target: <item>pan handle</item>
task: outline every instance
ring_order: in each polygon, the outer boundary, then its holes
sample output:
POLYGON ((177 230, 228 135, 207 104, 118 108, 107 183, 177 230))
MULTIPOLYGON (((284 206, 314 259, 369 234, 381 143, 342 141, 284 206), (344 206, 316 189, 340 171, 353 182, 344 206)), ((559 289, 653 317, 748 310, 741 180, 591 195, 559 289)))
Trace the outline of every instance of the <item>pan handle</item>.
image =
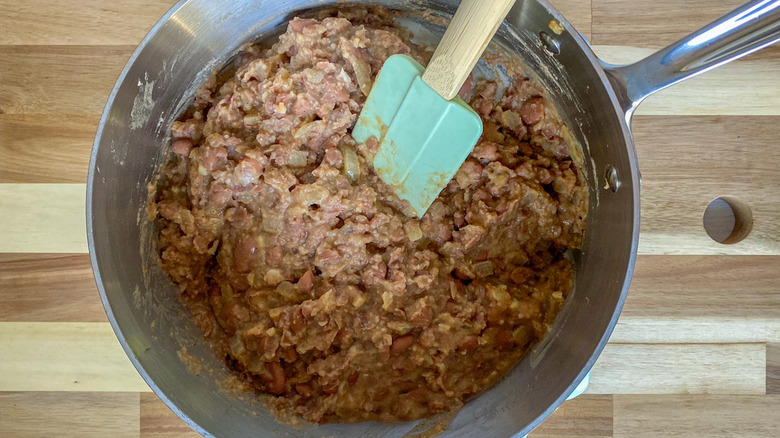
POLYGON ((745 4, 719 19, 659 51, 635 63, 623 65, 602 64, 614 87, 629 122, 637 106, 648 96, 671 85, 719 66, 770 45, 780 40, 780 0, 754 0, 745 4))

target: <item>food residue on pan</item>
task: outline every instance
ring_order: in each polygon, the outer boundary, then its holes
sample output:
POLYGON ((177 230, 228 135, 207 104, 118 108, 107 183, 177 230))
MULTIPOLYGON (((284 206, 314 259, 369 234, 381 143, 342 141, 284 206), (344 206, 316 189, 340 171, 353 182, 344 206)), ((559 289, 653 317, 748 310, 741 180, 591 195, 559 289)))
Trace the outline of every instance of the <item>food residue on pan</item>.
POLYGON ((548 28, 553 31, 556 35, 560 35, 562 34, 564 29, 562 25, 559 21, 555 20, 551 20, 548 24, 548 28))

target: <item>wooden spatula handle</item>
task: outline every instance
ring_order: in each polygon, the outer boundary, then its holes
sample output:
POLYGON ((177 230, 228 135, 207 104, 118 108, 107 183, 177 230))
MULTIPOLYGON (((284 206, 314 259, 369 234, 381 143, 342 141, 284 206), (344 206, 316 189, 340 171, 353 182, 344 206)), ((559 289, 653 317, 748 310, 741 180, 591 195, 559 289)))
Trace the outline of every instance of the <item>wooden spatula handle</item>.
POLYGON ((444 98, 450 100, 456 95, 491 39, 515 2, 515 0, 462 0, 454 16, 421 79, 444 98))

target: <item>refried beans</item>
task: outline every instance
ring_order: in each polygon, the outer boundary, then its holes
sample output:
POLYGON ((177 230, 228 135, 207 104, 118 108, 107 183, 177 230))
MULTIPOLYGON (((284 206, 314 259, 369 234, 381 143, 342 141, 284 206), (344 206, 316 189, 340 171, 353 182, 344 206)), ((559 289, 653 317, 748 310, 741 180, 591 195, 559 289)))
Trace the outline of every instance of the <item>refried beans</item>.
POLYGON ((358 9, 341 11, 315 19, 293 19, 273 46, 248 45, 235 62, 235 69, 212 78, 198 90, 192 105, 172 127, 172 154, 150 196, 149 213, 158 226, 161 265, 170 276, 206 338, 250 388, 269 395, 269 406, 281 418, 302 418, 311 422, 407 421, 453 410, 504 376, 550 328, 573 284, 573 269, 564 252, 581 247, 588 192, 555 111, 536 83, 518 74, 504 91, 491 81, 470 79, 461 92, 483 119, 484 133, 473 152, 421 220, 403 213, 409 208, 376 175, 370 164, 378 142, 357 143, 349 136, 372 82, 387 56, 405 52, 425 64, 431 50, 410 43, 408 32, 393 28, 392 11, 358 9))

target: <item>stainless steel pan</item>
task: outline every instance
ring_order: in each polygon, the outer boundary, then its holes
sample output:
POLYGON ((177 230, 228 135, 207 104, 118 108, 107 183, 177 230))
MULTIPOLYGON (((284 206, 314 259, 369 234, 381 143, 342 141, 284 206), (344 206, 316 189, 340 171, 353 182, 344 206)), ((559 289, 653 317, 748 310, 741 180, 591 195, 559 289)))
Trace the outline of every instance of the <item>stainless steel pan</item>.
MULTIPOLYGON (((143 211, 147 195, 146 188, 165 156, 163 149, 170 125, 191 101, 196 86, 216 67, 229 58, 243 42, 278 33, 291 17, 305 10, 337 3, 379 4, 411 12, 429 9, 445 16, 455 11, 456 0, 376 0, 357 2, 330 0, 191 0, 179 2, 154 26, 130 59, 112 91, 99 126, 91 158, 87 192, 87 216, 90 253, 97 284, 111 324, 131 361, 158 396, 193 428, 205 435, 222 437, 293 436, 397 437, 412 430, 416 424, 334 424, 296 429, 277 423, 254 394, 237 395, 225 390, 223 383, 230 372, 211 352, 187 314, 171 284, 154 260, 153 237, 143 211)), ((646 59, 627 66, 607 65, 600 61, 570 24, 544 0, 519 0, 496 36, 497 44, 520 58, 547 89, 575 137, 583 144, 587 174, 592 184, 585 247, 576 257, 577 283, 551 333, 499 384, 469 402, 450 422, 443 435, 504 437, 525 434, 555 410, 587 374, 612 332, 626 295, 635 260, 639 227, 639 175, 630 128, 630 117, 639 103, 653 92, 780 40, 780 0, 754 1, 646 59), (559 36, 548 26, 552 19, 561 24, 562 32, 559 36)), ((440 36, 444 28, 427 22, 416 23, 440 36)))

